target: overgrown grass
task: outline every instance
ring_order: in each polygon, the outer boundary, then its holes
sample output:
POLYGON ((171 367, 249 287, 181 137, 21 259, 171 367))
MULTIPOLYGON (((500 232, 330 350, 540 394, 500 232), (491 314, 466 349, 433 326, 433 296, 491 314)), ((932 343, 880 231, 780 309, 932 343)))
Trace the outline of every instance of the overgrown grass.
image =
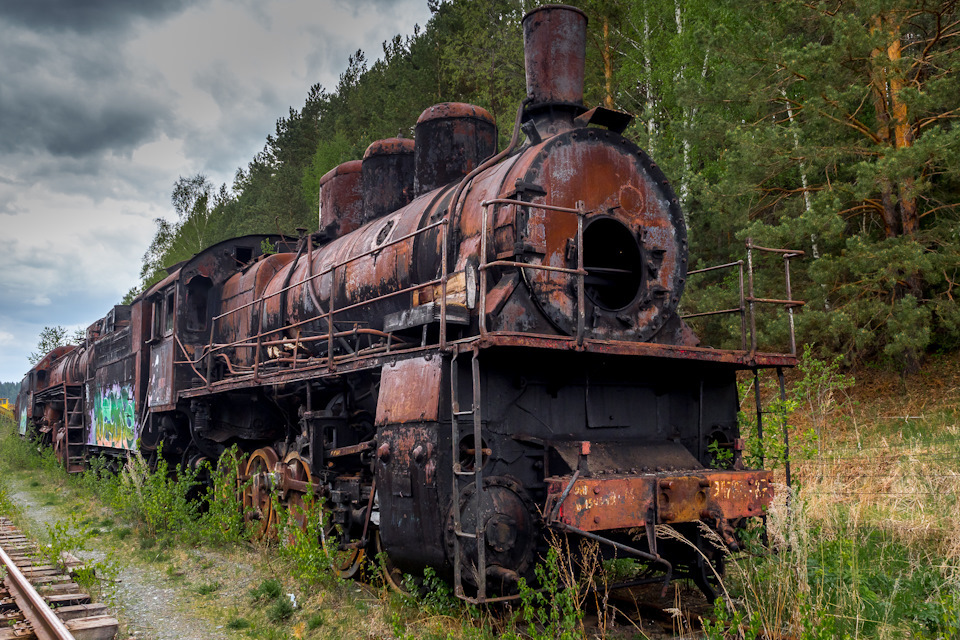
MULTIPOLYGON (((765 467, 777 470, 777 499, 767 515, 768 547, 762 548, 757 540, 748 553, 728 558, 723 598, 703 629, 708 638, 795 638, 960 638, 960 414, 951 396, 960 385, 960 367, 901 381, 869 371, 870 381, 853 386, 837 366, 805 359, 803 369, 789 381, 787 401, 773 403, 773 414, 764 414, 765 443, 756 443, 755 412, 747 400, 742 417, 749 463, 763 455, 765 467), (784 428, 789 432, 794 487, 789 492, 783 484, 786 450, 780 439, 784 428)), ((561 547, 542 561, 537 589, 525 588, 522 601, 494 616, 456 600, 448 584, 431 572, 409 583, 410 594, 395 594, 382 584, 373 590, 340 580, 334 569, 345 559, 334 543, 320 501, 308 498, 298 518, 278 507, 279 543, 252 543, 237 500, 235 457, 216 469, 202 470, 213 486, 203 490, 198 472, 174 474, 161 466, 152 473, 140 459, 130 462, 118 476, 99 463, 79 478, 64 476, 52 456, 19 439, 0 436, 0 471, 37 471, 44 491, 68 485, 97 496, 118 515, 90 517, 85 526, 107 529, 118 543, 137 535, 144 560, 168 559, 200 543, 226 548, 254 545, 271 580, 261 583, 234 608, 219 606, 219 623, 243 637, 282 638, 398 637, 403 638, 643 638, 634 628, 605 628, 606 616, 587 626, 587 611, 604 611, 606 582, 638 570, 635 562, 620 561, 573 567, 561 547), (583 587, 591 583, 597 589, 585 598, 583 587), (202 503, 186 499, 200 494, 202 503)), ((221 576, 193 576, 183 583, 203 598, 217 603, 227 589, 221 576)), ((769 399, 778 395, 773 378, 762 389, 769 399)), ((0 472, 0 511, 7 505, 0 472)), ((744 396, 753 397, 748 379, 744 396)), ((589 560, 589 550, 578 553, 589 560)))
MULTIPOLYGON (((770 421, 777 428, 767 431, 768 439, 779 438, 785 424, 791 436, 793 490, 781 484, 766 520, 770 548, 730 559, 725 584, 732 598, 718 604, 715 622, 706 621, 707 636, 711 638, 960 638, 960 488, 960 436, 955 409, 928 396, 921 399, 923 410, 917 411, 911 394, 892 395, 857 402, 857 396, 847 395, 851 378, 822 363, 804 363, 800 380, 792 386, 792 406, 770 421)), ((768 467, 776 467, 783 482, 783 446, 766 446, 768 467)), ((749 402, 745 416, 753 415, 749 402)))

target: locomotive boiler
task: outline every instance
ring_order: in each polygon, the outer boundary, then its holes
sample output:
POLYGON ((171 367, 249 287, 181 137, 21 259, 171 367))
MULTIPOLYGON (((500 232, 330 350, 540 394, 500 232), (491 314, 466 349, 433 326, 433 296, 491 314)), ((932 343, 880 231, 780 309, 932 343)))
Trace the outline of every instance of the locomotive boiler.
MULTIPOLYGON (((187 465, 214 460, 233 444, 246 453, 244 500, 248 516, 259 521, 265 534, 277 523, 272 498, 278 494, 296 515, 307 494, 320 495, 338 532, 343 575, 354 575, 371 549, 389 557, 389 571, 415 573, 432 566, 452 580, 457 596, 477 602, 514 597, 520 578, 531 578, 549 530, 595 540, 606 553, 633 556, 650 567, 650 580, 690 577, 709 595, 717 553, 701 539, 704 524, 734 549, 744 520, 761 515, 772 496, 770 471, 745 469, 738 425, 737 371, 794 365, 793 355, 706 349, 678 314, 689 258, 684 221, 677 197, 655 162, 623 135, 630 115, 583 104, 586 15, 576 8, 548 4, 523 17, 527 97, 520 105, 508 147, 496 153, 497 127, 489 113, 473 104, 445 103, 426 109, 416 124, 415 140, 389 139, 372 143, 361 160, 342 164, 321 178, 319 230, 299 237, 249 236, 214 245, 180 266, 127 307, 130 346, 125 367, 108 374, 89 357, 88 397, 116 377, 129 386, 136 442, 114 449, 162 450, 187 465), (673 525, 690 545, 656 538, 657 525, 673 525), (713 458, 717 449, 729 452, 721 464, 713 458)), ((95 350, 111 332, 105 331, 88 347, 95 350)))

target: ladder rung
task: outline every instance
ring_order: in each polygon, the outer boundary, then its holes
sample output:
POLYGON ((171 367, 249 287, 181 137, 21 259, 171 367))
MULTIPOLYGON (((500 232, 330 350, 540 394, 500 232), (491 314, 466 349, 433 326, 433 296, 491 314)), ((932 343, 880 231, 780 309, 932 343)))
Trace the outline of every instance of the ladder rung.
POLYGON ((478 536, 474 533, 470 533, 466 532, 459 530, 454 533, 458 536, 468 538, 474 538, 474 539, 478 536))
POLYGON ((475 475, 475 471, 465 471, 455 470, 454 473, 459 476, 473 476, 475 475))
POLYGON ((474 411, 472 410, 468 410, 470 411, 457 411, 452 413, 456 416, 460 416, 473 415, 474 411))

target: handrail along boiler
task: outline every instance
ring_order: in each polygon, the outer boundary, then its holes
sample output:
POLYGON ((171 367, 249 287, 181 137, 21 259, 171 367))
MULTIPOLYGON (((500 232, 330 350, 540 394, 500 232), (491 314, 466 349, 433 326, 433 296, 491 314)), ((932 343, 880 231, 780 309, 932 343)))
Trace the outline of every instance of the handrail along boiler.
MULTIPOLYGON (((649 581, 690 576, 707 594, 720 554, 702 540, 698 522, 711 527, 733 549, 743 520, 761 515, 772 498, 770 471, 744 469, 737 415, 736 371, 794 366, 795 354, 758 353, 755 342, 732 351, 704 348, 677 312, 687 276, 687 235, 678 200, 659 167, 623 134, 630 115, 582 105, 586 16, 576 8, 548 4, 523 17, 527 90, 507 148, 496 154, 496 124, 484 108, 447 102, 423 111, 413 140, 391 139, 374 142, 361 160, 344 163, 321 178, 320 230, 295 239, 275 234, 228 239, 169 269, 170 276, 91 327, 85 346, 50 358, 41 389, 36 367, 25 379, 16 410, 23 428, 45 429, 68 465, 94 452, 157 451, 189 465, 215 460, 232 444, 247 453, 245 503, 266 534, 277 523, 271 495, 277 491, 299 518, 307 493, 323 495, 347 557, 340 571, 353 576, 370 548, 389 556, 391 570, 416 572, 430 566, 449 576, 459 597, 478 602, 514 597, 520 577, 531 577, 550 528, 597 541, 605 552, 632 555, 650 566, 649 581), (690 541, 657 540, 655 526, 669 523, 690 541), (710 450, 729 449, 731 459, 719 469, 710 450)), ((752 289, 735 310, 743 315, 757 302, 803 303, 755 298, 752 289)))

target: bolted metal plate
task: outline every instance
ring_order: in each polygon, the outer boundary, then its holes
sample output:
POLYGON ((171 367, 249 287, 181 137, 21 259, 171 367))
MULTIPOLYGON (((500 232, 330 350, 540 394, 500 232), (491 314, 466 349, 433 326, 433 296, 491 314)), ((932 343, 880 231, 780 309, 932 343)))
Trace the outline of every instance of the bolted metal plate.
MULTIPOLYGON (((649 474, 578 478, 561 504, 556 518, 560 521, 586 531, 610 530, 645 526, 649 519, 656 523, 672 523, 723 520, 762 515, 764 508, 772 502, 771 472, 764 470, 750 471, 702 471, 681 475, 649 474)), ((545 513, 551 513, 570 482, 571 476, 547 478, 548 492, 545 513)))
POLYGON ((438 420, 442 359, 438 356, 428 356, 400 361, 383 367, 375 422, 376 426, 414 422, 434 421, 438 420))

